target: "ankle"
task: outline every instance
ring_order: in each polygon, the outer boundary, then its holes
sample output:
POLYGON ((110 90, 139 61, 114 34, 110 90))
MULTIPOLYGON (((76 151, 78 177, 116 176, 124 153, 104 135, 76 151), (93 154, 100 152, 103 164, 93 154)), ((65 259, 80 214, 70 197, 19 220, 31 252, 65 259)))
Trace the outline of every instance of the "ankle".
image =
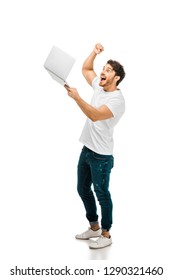
POLYGON ((108 231, 102 231, 101 235, 104 237, 109 238, 110 238, 110 232, 108 231))
POLYGON ((91 225, 91 229, 94 231, 96 231, 100 229, 100 227, 97 223, 97 225, 91 225))

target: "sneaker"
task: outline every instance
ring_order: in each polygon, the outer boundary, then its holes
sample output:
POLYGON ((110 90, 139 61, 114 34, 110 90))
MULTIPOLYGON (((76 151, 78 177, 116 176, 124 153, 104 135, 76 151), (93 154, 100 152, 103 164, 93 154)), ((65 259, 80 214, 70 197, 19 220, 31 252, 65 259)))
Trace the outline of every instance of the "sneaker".
POLYGON ((89 229, 81 234, 75 236, 76 239, 87 240, 91 238, 99 237, 101 234, 101 229, 99 229, 95 231, 90 228, 87 228, 89 229))
POLYGON ((91 243, 90 242, 89 248, 94 249, 98 249, 106 247, 111 245, 112 243, 112 238, 110 237, 108 238, 101 235, 97 240, 91 243))

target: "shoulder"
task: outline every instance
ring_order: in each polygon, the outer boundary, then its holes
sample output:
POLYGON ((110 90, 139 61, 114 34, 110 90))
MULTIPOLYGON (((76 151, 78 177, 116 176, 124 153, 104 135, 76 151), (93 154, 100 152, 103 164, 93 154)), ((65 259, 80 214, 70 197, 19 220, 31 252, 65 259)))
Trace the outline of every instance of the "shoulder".
POLYGON ((111 98, 112 96, 112 100, 118 101, 118 99, 121 103, 125 103, 125 100, 123 95, 121 91, 122 90, 116 90, 113 94, 112 92, 111 98))
POLYGON ((95 89, 100 88, 101 90, 101 87, 99 85, 99 77, 98 76, 94 77, 94 79, 92 81, 92 88, 95 89))
POLYGON ((106 105, 107 105, 110 110, 114 113, 114 115, 119 112, 124 112, 125 110, 125 100, 120 90, 118 90, 116 91, 111 93, 108 100, 106 105))

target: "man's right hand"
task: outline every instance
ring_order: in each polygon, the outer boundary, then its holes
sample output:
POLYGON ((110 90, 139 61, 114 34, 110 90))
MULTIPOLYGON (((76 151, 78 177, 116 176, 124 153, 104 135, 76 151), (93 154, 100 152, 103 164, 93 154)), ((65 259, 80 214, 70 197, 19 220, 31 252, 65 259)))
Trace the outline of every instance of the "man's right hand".
POLYGON ((100 54, 103 50, 104 52, 104 47, 99 43, 98 42, 95 46, 94 51, 96 54, 100 54))

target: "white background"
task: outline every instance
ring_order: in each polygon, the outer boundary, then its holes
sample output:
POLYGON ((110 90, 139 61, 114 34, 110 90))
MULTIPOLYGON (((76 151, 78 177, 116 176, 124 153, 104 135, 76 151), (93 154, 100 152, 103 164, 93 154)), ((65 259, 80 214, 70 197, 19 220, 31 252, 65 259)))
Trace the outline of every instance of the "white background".
POLYGON ((163 266, 166 274, 157 278, 171 279, 172 231, 172 189, 173 185, 172 174, 173 143, 172 128, 172 100, 173 90, 172 83, 173 45, 171 40, 173 23, 170 0, 142 1, 133 0, 81 1, 74 0, 52 1, 11 1, 5 0, 0 3, 0 26, 1 30, 0 57, 0 169, 1 244, 1 251, 3 266, 3 279, 9 279, 9 270, 16 265, 22 268, 30 266, 43 267, 78 264, 83 261, 88 267, 87 260, 97 260, 102 269, 106 265, 117 266, 163 266), (92 91, 81 74, 81 65, 98 41, 102 44, 106 50, 95 60, 95 68, 98 75, 106 61, 111 58, 119 61, 125 66, 126 76, 120 87, 126 100, 126 112, 115 130, 115 148, 114 152, 115 164, 112 174, 110 187, 114 204, 114 222, 112 230, 113 245, 106 249, 95 251, 88 249, 88 242, 81 242, 74 239, 75 234, 88 228, 82 203, 76 192, 76 166, 82 145, 78 140, 85 121, 85 117, 73 100, 68 97, 64 88, 50 78, 43 66, 52 45, 56 45, 76 58, 76 62, 67 80, 71 86, 76 87, 84 100, 90 102, 92 91))

